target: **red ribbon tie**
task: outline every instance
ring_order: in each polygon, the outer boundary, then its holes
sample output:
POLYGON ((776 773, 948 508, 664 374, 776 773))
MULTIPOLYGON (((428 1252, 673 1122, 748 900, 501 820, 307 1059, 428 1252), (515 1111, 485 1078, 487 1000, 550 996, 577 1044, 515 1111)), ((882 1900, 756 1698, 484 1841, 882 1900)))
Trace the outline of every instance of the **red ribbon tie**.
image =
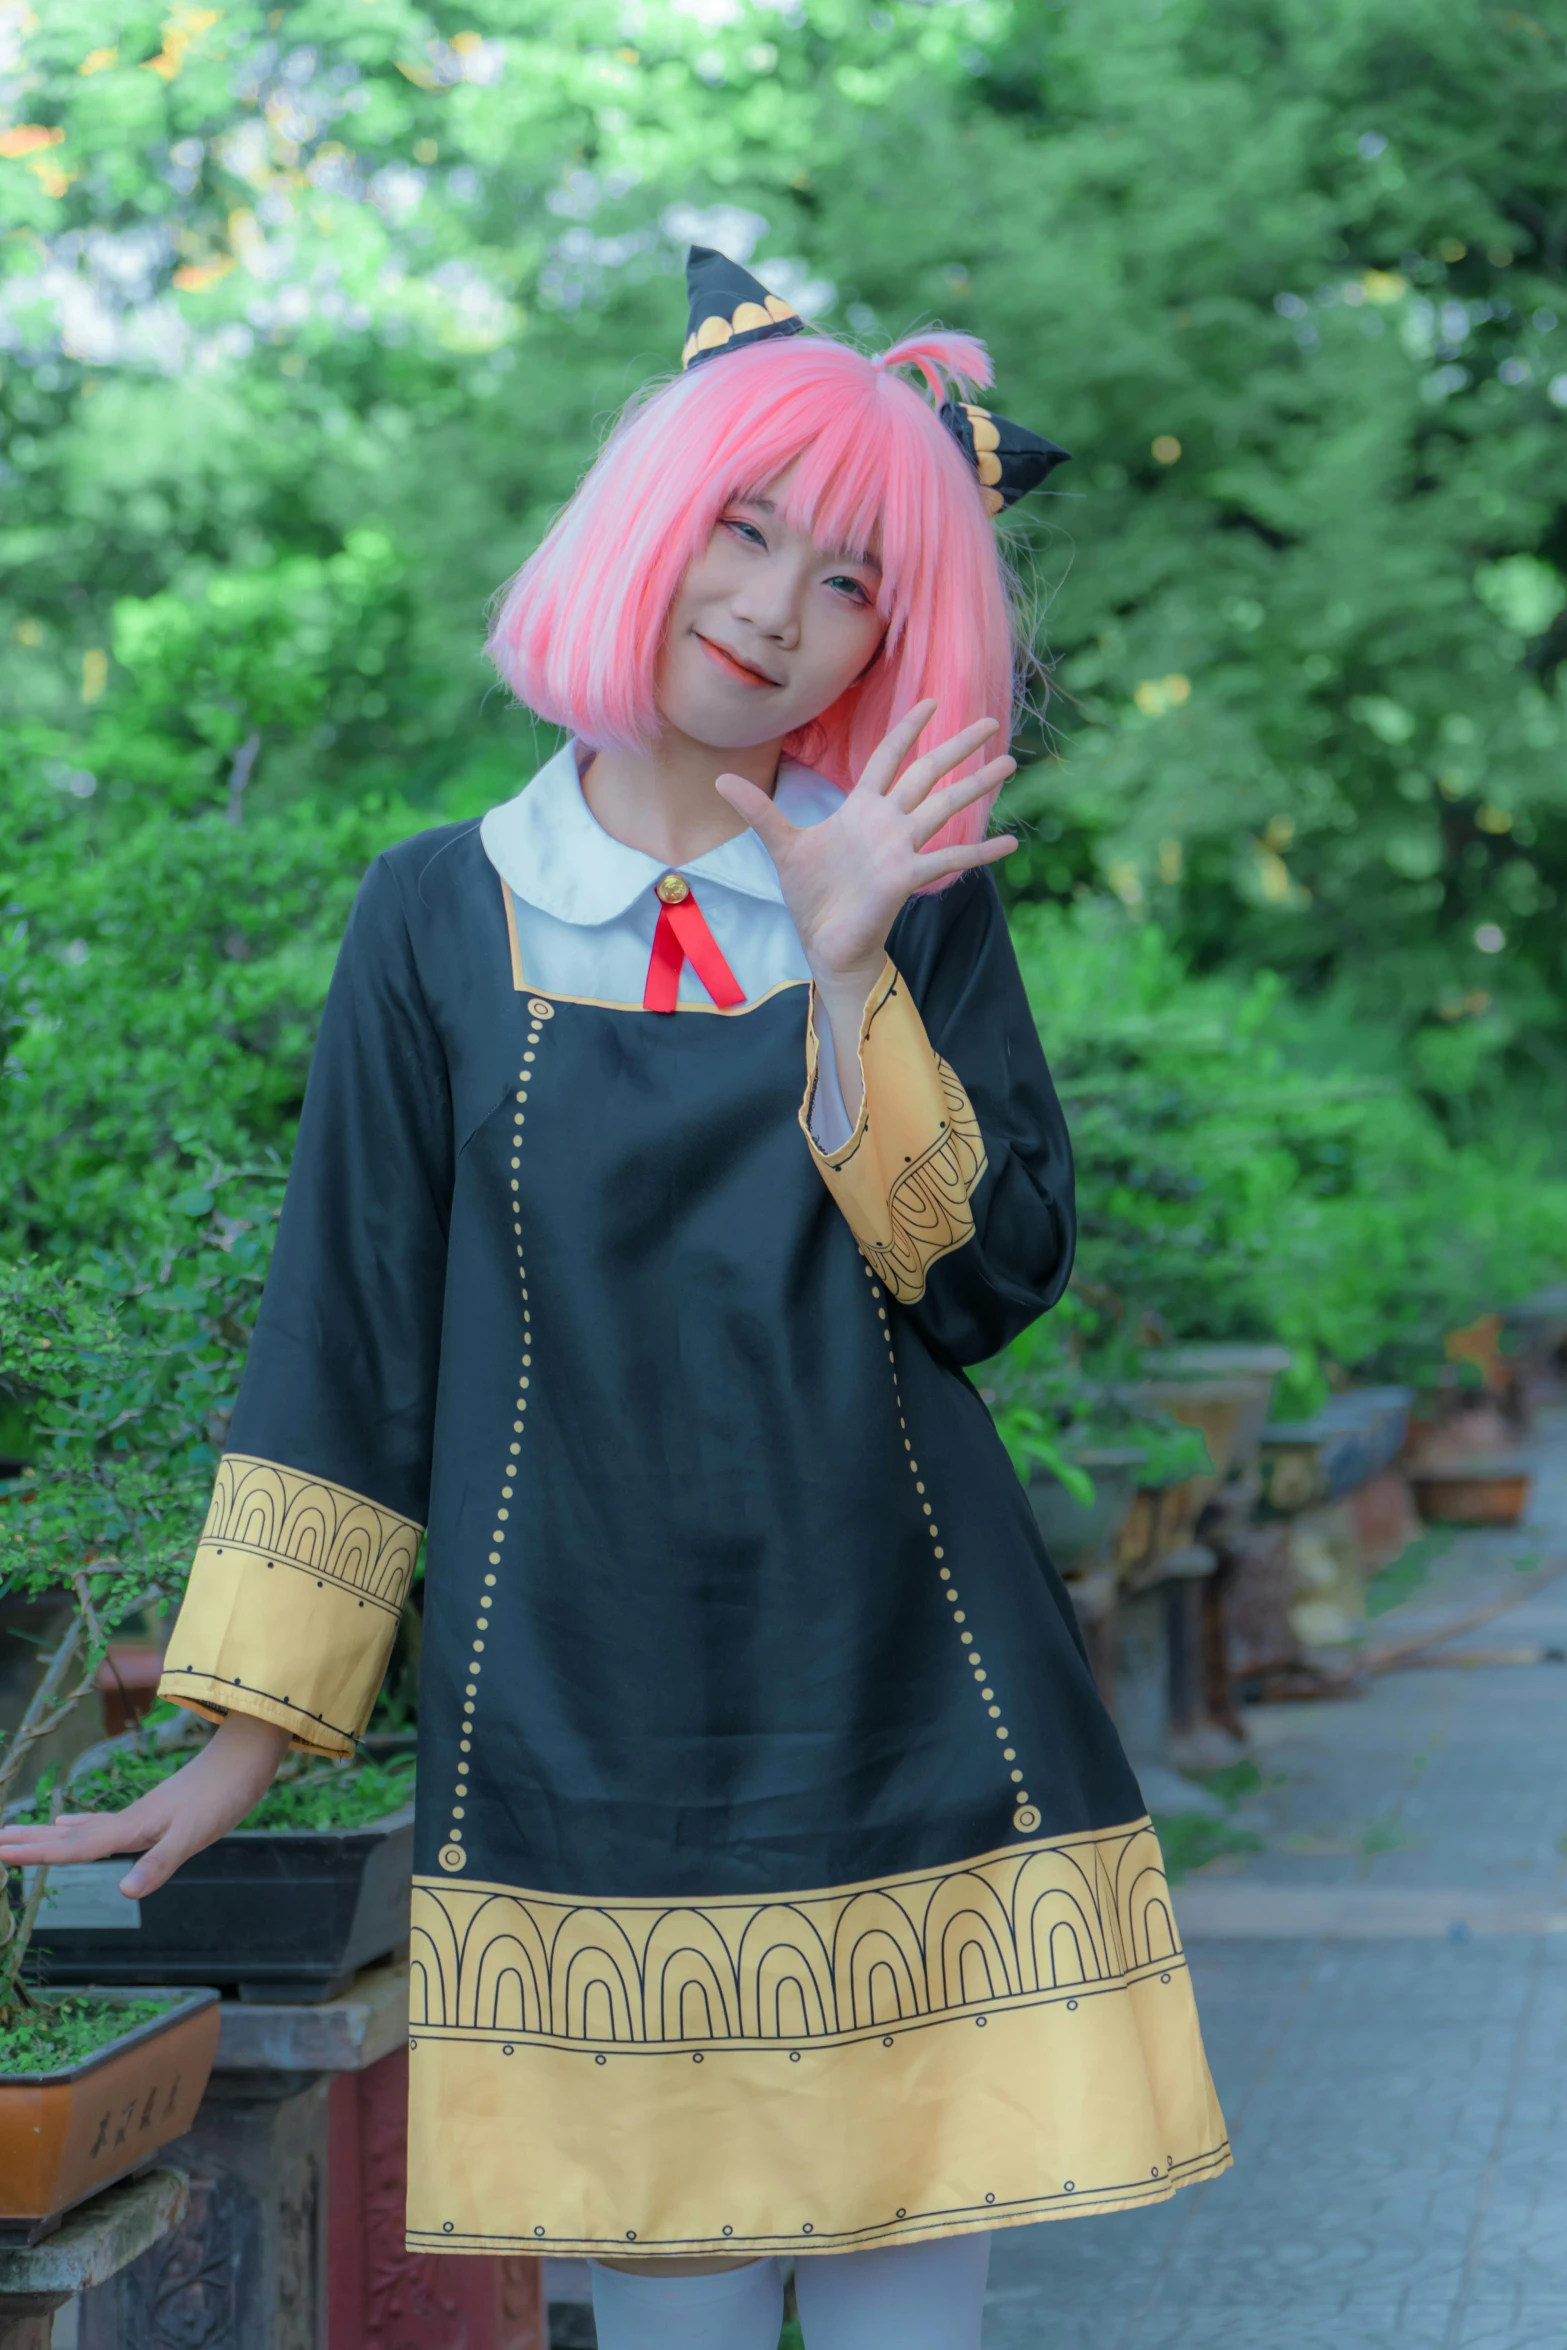
POLYGON ((676 1011, 681 970, 688 960, 715 1005, 726 1010, 740 1006, 746 1000, 703 916, 687 881, 671 872, 656 885, 660 906, 644 992, 644 1009, 668 1013, 676 1011))

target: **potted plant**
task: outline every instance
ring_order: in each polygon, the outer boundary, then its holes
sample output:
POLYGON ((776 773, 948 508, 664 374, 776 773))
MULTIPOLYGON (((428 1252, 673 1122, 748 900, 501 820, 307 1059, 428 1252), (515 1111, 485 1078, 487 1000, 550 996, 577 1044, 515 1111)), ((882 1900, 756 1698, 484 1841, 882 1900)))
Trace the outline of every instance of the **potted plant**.
POLYGON ((1408 1474, 1421 1517, 1430 1523, 1478 1526, 1513 1526, 1522 1518, 1532 1491, 1532 1476, 1527 1462, 1516 1452, 1421 1461, 1412 1464, 1408 1474))
POLYGON ((29 2246, 51 2233, 74 2206, 146 2164, 157 2151, 192 2128, 216 2052, 220 2025, 218 1992, 208 1988, 173 1992, 98 1990, 43 2002, 35 1999, 0 2028, 0 2246, 29 2246))
POLYGON ((1088 1424, 1095 1392, 1072 1358, 1070 1332, 1075 1319, 1066 1300, 1056 1317, 1031 1324, 1004 1352, 975 1371, 976 1380, 1021 1482, 1025 1486, 1045 1543, 1058 1570, 1071 1581, 1091 1573, 1106 1559, 1131 1504, 1143 1455, 1138 1447, 1099 1440, 1088 1424))
POLYGON ((1261 1431, 1262 1500, 1273 1514, 1288 1515, 1320 1503, 1341 1499, 1367 1483, 1395 1461, 1405 1441, 1414 1391, 1404 1386, 1351 1388, 1329 1398, 1308 1421, 1274 1423, 1261 1431))
POLYGON ((1127 1399, 1132 1406, 1167 1416, 1182 1426, 1200 1432, 1211 1460, 1209 1475, 1197 1499, 1197 1512, 1212 1498, 1238 1458, 1255 1445, 1266 1414, 1266 1396, 1255 1379, 1191 1376, 1145 1377, 1130 1390, 1127 1399))
MULTIPOLYGON (((80 1984, 111 1974, 122 1984, 213 1982, 247 2000, 309 2002, 336 1996, 360 1968, 391 1951, 407 1935, 412 1864, 414 1759, 405 1739, 388 1738, 392 1753, 339 1760, 290 1754, 261 1803, 240 1826, 185 1862, 176 1876, 134 1905, 113 1896, 124 1862, 95 1863, 103 1887, 67 1884, 65 1899, 36 1925, 34 1938, 54 1982, 80 1984)), ((209 1726, 184 1710, 162 1703, 139 1728, 95 1746, 79 1758, 66 1781, 72 1809, 119 1810, 184 1765, 211 1734, 209 1726)), ((52 1791, 42 1785, 18 1817, 45 1817, 52 1791)), ((72 1871, 78 1882, 96 1871, 72 1871)))
POLYGON ((1274 1392, 1281 1377, 1294 1367, 1293 1349, 1276 1343, 1205 1342, 1164 1343, 1147 1351, 1143 1367, 1144 1379, 1156 1390, 1186 1391, 1175 1417, 1203 1428, 1217 1468, 1229 1469, 1247 1464, 1255 1454, 1262 1429, 1271 1416, 1274 1392))
MULTIPOLYGON (((44 1268, 23 1264, 0 1272, 0 1360, 10 1403, 25 1407, 34 1462, 0 1511, 0 1588, 11 1597, 61 1602, 34 1686, 15 1727, 0 1739, 0 1808, 35 1762, 40 1748, 92 1694, 112 1632, 143 1614, 191 1536, 184 1481, 161 1451, 135 1442, 134 1369, 115 1310, 44 1268)), ((0 2241, 30 2243, 51 2230, 70 2206, 138 2167, 190 2126, 217 2048, 217 1992, 113 1985, 62 1997, 41 1988, 29 1963, 39 1918, 51 1890, 46 1868, 19 1876, 0 1867, 0 2241)))
POLYGON ((1202 1429, 1185 1425, 1150 1406, 1127 1414, 1128 1425, 1135 1428, 1145 1456, 1133 1501, 1117 1545, 1117 1561, 1123 1575, 1142 1579, 1155 1570, 1158 1560, 1192 1544, 1202 1507, 1216 1485, 1214 1466, 1202 1429))
POLYGON ((1201 1495, 1186 1490, 1212 1467, 1202 1435, 1156 1409, 1138 1409, 1121 1388, 1086 1375, 1073 1352, 1074 1341, 1095 1326, 1092 1312, 1070 1296, 1051 1320, 1036 1323, 976 1374, 1055 1564, 1075 1587, 1123 1552, 1128 1522, 1141 1518, 1159 1527, 1189 1500, 1194 1520, 1201 1495))

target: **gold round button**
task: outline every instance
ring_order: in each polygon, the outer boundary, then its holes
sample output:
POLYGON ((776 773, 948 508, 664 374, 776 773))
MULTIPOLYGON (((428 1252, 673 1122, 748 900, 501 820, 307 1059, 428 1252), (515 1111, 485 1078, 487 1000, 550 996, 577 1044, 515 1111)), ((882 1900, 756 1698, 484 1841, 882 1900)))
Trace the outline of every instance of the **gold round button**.
POLYGON ((461 1845, 449 1844, 440 1849, 438 1856, 440 1866, 449 1873, 461 1872, 465 1865, 466 1855, 461 1845))
POLYGON ((656 894, 665 905, 677 905, 685 901, 690 895, 689 885, 678 873, 667 873, 656 883, 656 894))

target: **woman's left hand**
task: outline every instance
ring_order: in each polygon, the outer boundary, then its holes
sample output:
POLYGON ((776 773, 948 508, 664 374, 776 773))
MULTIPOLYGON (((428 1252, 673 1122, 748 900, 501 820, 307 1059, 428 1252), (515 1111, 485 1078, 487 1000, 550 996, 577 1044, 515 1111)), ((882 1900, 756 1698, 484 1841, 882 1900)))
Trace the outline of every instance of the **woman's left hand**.
POLYGON ((817 826, 801 828, 790 823, 761 788, 732 773, 717 777, 716 789, 758 834, 773 859, 790 913, 818 985, 832 1008, 856 992, 860 1007, 880 971, 892 922, 910 894, 941 878, 995 862, 1019 845, 1011 834, 931 852, 924 846, 955 814, 996 789, 1016 768, 1010 756, 994 759, 963 780, 936 789, 941 777, 981 747, 999 728, 995 718, 981 719, 904 767, 903 762, 937 706, 932 699, 919 702, 889 731, 838 810, 817 826))

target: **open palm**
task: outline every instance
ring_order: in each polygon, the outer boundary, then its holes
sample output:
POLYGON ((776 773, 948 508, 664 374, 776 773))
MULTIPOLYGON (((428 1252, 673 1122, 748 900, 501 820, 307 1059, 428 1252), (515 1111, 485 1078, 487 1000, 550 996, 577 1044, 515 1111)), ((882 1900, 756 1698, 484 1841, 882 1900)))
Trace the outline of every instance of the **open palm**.
POLYGON ((937 788, 942 778, 996 733, 998 721, 985 717, 903 767, 902 763, 937 706, 932 699, 916 704, 886 735, 838 810, 819 825, 801 828, 790 823, 761 788, 732 773, 717 777, 717 790, 754 829, 768 849, 812 971, 820 981, 875 976, 893 920, 910 895, 937 880, 1001 859, 1019 845, 1011 835, 929 851, 925 845, 958 812, 995 790, 1016 767, 1010 756, 993 759, 970 776, 937 788))

